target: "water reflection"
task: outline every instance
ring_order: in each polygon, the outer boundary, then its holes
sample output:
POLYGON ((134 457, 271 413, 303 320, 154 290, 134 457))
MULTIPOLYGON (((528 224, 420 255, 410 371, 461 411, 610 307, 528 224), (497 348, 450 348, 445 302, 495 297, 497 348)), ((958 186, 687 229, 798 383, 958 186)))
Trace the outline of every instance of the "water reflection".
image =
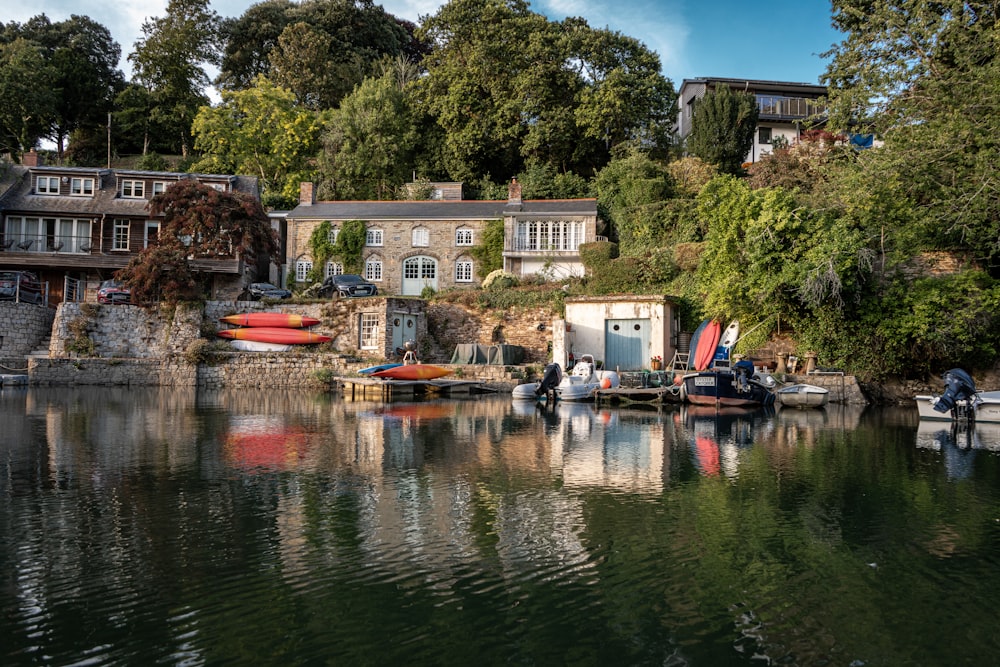
POLYGON ((497 397, 381 403, 290 391, 162 389, 35 388, 0 392, 4 428, 0 430, 0 630, 3 664, 139 663, 540 664, 920 664, 973 663, 1000 648, 986 627, 1000 583, 1000 540, 995 527, 1000 436, 978 430, 966 440, 924 431, 911 414, 828 406, 822 410, 629 409, 570 403, 542 406, 497 397), (956 631, 968 638, 959 646, 939 639, 956 631))
POLYGON ((916 431, 916 443, 917 447, 934 451, 940 453, 950 477, 961 479, 971 475, 978 451, 1000 452, 1000 424, 992 423, 983 423, 961 424, 944 421, 920 420, 916 431))

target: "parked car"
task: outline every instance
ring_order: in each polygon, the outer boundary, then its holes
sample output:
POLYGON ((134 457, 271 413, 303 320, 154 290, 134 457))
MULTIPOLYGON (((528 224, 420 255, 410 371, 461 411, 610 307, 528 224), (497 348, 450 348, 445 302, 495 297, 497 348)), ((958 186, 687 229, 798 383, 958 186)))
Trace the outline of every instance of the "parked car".
POLYGON ((129 304, 131 301, 131 294, 130 290, 122 281, 110 279, 102 282, 97 293, 97 299, 99 304, 129 304))
POLYGON ((342 274, 331 276, 325 279, 319 291, 319 297, 330 297, 335 295, 343 297, 353 297, 376 296, 378 292, 378 287, 357 274, 342 274))
POLYGON ((7 300, 43 304, 45 300, 45 293, 43 285, 35 273, 26 271, 0 271, 0 300, 7 300))
POLYGON ((248 292, 251 300, 259 300, 264 298, 271 299, 286 299, 292 297, 292 292, 286 289, 280 288, 270 283, 262 282, 258 283, 251 283, 248 288, 248 292))

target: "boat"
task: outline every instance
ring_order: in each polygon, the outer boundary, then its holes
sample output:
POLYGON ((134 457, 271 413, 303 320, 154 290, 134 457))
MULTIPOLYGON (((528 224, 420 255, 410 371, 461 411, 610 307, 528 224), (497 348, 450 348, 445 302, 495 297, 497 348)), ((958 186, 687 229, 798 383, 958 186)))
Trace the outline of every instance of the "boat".
POLYGON ((404 364, 371 373, 371 377, 377 377, 385 379, 404 380, 433 380, 453 373, 453 370, 434 365, 424 364, 404 364))
POLYGON ((255 327, 300 328, 315 326, 320 323, 319 319, 291 313, 269 312, 253 312, 230 315, 220 318, 220 321, 234 326, 255 327))
POLYGON ((704 327, 700 333, 694 353, 693 360, 693 369, 697 371, 703 371, 709 368, 715 356, 719 341, 721 337, 721 324, 715 320, 711 320, 704 327))
POLYGON ((816 408, 825 406, 829 399, 829 391, 825 388, 807 384, 796 384, 778 389, 774 392, 777 400, 783 407, 816 408))
POLYGON ((593 356, 589 354, 583 354, 573 367, 571 373, 563 375, 557 363, 547 366, 542 381, 519 385, 513 389, 512 396, 516 399, 545 399, 551 392, 557 400, 569 401, 584 401, 593 399, 597 390, 620 387, 620 378, 615 371, 597 369, 593 356), (558 381, 553 381, 553 376, 557 377, 558 381))
POLYGON ((722 330, 720 336, 713 360, 712 364, 718 366, 729 365, 733 347, 739 339, 740 327, 738 319, 730 323, 726 329, 722 330))
POLYGON ((921 420, 956 421, 971 421, 989 423, 1000 423, 1000 391, 977 391, 970 375, 962 369, 951 369, 943 374, 942 378, 945 382, 945 392, 940 395, 918 395, 914 397, 921 420))
POLYGON ((217 335, 221 338, 293 345, 322 343, 329 342, 332 338, 326 335, 295 328, 271 327, 245 327, 233 329, 218 330, 217 335))
POLYGON ((356 372, 360 375, 371 375, 380 371, 391 369, 403 365, 400 363, 387 363, 379 365, 373 366, 361 369, 356 372))
POLYGON ((697 405, 708 405, 733 407, 740 406, 748 407, 773 405, 775 397, 772 387, 773 379, 761 380, 755 374, 753 364, 745 360, 736 363, 731 369, 711 369, 683 375, 681 394, 686 402, 697 405))
POLYGON ((234 349, 242 351, 265 352, 283 352, 288 351, 293 347, 289 344, 285 344, 245 340, 231 339, 230 346, 234 349))

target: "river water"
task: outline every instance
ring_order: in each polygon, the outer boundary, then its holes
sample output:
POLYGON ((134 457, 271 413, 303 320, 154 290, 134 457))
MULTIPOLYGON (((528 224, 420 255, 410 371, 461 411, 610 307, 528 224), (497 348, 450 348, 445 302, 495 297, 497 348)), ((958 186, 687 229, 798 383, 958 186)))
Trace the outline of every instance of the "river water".
POLYGON ((333 665, 990 665, 1000 652, 1000 632, 994 618, 1000 586, 1000 435, 986 427, 954 434, 945 427, 919 427, 915 410, 831 407, 825 410, 716 413, 679 407, 645 410, 564 404, 551 411, 513 403, 508 397, 382 404, 313 393, 91 388, 7 388, 0 395, 0 664, 333 665))

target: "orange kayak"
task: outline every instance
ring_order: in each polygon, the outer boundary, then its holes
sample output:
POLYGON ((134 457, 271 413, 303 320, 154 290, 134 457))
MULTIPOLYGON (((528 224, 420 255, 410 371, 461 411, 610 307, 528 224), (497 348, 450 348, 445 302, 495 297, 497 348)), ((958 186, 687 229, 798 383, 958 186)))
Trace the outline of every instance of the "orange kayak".
POLYGON ((409 380, 431 380, 451 374, 454 371, 437 366, 425 364, 409 364, 395 367, 372 373, 371 377, 379 377, 388 379, 409 380))
POLYGON ((219 330, 217 336, 229 339, 245 340, 261 342, 285 344, 313 344, 327 342, 331 340, 330 336, 315 333, 301 329, 277 327, 248 327, 244 328, 219 330))
POLYGON ((320 320, 316 318, 308 317, 297 314, 272 312, 254 312, 230 315, 221 318, 221 321, 235 326, 258 327, 298 328, 313 326, 319 324, 320 320))

